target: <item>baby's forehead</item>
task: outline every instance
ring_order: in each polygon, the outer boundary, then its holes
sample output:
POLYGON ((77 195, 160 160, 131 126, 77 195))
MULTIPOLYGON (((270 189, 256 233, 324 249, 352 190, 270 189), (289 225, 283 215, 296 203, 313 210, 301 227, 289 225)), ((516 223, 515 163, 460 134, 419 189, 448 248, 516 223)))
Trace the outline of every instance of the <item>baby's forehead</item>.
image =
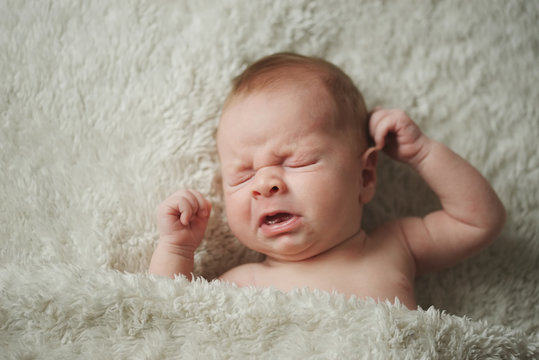
POLYGON ((261 80, 245 86, 234 92, 229 95, 223 107, 221 118, 230 106, 241 106, 246 103, 259 96, 265 96, 276 99, 288 97, 292 94, 301 96, 302 101, 306 101, 311 102, 313 107, 323 107, 328 110, 335 111, 336 105, 334 96, 322 78, 315 76, 308 76, 292 72, 287 76, 281 76, 277 78, 259 79, 261 80))
MULTIPOLYGON (((304 111, 309 113, 308 119, 317 119, 326 123, 328 126, 335 125, 335 118, 337 114, 336 104, 333 97, 328 92, 325 86, 321 83, 309 83, 309 87, 300 82, 292 81, 283 82, 276 86, 266 87, 236 94, 229 99, 222 110, 219 123, 219 129, 224 125, 228 126, 234 124, 234 118, 238 111, 243 111, 249 108, 251 115, 267 104, 274 103, 276 113, 285 107, 289 106, 285 104, 292 102, 304 111)), ((298 118, 297 121, 306 121, 306 118, 298 118)), ((293 109, 298 110, 293 105, 293 109)))

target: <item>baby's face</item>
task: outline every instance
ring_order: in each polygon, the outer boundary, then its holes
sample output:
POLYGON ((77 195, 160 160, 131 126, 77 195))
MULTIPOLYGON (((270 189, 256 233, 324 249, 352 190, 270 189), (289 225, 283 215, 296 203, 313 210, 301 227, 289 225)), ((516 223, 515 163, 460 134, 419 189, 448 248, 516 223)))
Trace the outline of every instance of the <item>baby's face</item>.
POLYGON ((301 88, 290 84, 275 90, 262 90, 232 101, 223 113, 217 139, 223 175, 223 184, 228 221, 232 231, 244 245, 274 259, 292 261, 304 260, 326 250, 357 234, 360 230, 362 207, 360 199, 362 166, 360 156, 354 153, 344 135, 337 132, 332 125, 333 107, 324 88, 301 88))

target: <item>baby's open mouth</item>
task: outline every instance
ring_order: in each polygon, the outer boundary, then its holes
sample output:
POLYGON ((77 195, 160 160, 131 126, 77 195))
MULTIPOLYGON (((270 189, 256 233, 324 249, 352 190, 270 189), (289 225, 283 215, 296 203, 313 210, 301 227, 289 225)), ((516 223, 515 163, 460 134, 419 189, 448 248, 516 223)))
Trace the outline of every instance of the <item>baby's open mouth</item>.
POLYGON ((263 223, 267 225, 272 225, 284 222, 291 219, 294 215, 287 213, 278 213, 273 215, 269 215, 265 217, 263 223))
POLYGON ((301 216, 294 214, 286 212, 276 211, 262 216, 260 220, 260 230, 263 235, 268 238, 271 238, 296 231, 301 228, 302 225, 301 216))

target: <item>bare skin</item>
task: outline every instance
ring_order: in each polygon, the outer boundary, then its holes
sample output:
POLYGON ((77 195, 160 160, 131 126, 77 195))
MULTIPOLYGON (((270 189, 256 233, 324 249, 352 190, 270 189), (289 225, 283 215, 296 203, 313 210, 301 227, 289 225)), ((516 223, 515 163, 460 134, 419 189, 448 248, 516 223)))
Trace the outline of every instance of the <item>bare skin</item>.
MULTIPOLYGON (((417 275, 451 266, 485 248, 500 231, 505 219, 504 208, 488 182, 468 163, 445 146, 425 136, 416 125, 403 111, 376 108, 371 115, 370 132, 376 143, 376 147, 355 149, 343 133, 332 128, 334 110, 326 99, 329 95, 323 87, 299 87, 291 83, 276 90, 261 90, 234 100, 223 113, 218 136, 218 144, 223 173, 223 186, 230 229, 243 244, 266 255, 264 262, 243 265, 232 269, 221 276, 221 280, 241 286, 272 287, 285 291, 305 287, 378 300, 398 300, 412 310, 416 306, 413 283, 417 275), (443 208, 422 218, 407 218, 397 219, 367 234, 360 227, 363 206, 372 199, 375 189, 377 152, 383 150, 396 160, 406 163, 417 171, 439 197, 443 208)), ((181 190, 163 202, 157 212, 160 241, 151 261, 150 273, 172 277, 178 273, 191 278, 194 252, 202 239, 211 209, 209 202, 195 190, 181 190)))

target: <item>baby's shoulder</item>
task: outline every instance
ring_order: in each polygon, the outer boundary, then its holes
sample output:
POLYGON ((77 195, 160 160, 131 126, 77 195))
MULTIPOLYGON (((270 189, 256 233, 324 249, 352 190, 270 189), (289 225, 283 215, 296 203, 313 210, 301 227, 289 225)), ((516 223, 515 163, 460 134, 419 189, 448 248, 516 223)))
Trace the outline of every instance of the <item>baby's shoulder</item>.
POLYGON ((369 238, 373 240, 377 243, 384 242, 392 242, 396 241, 398 242, 402 240, 403 234, 402 228, 401 219, 394 219, 382 224, 370 231, 368 233, 369 238))
POLYGON ((375 252, 378 252, 388 254, 394 254, 399 253, 407 257, 411 255, 410 249, 403 227, 402 219, 394 219, 379 226, 368 233, 369 242, 368 247, 375 252))

